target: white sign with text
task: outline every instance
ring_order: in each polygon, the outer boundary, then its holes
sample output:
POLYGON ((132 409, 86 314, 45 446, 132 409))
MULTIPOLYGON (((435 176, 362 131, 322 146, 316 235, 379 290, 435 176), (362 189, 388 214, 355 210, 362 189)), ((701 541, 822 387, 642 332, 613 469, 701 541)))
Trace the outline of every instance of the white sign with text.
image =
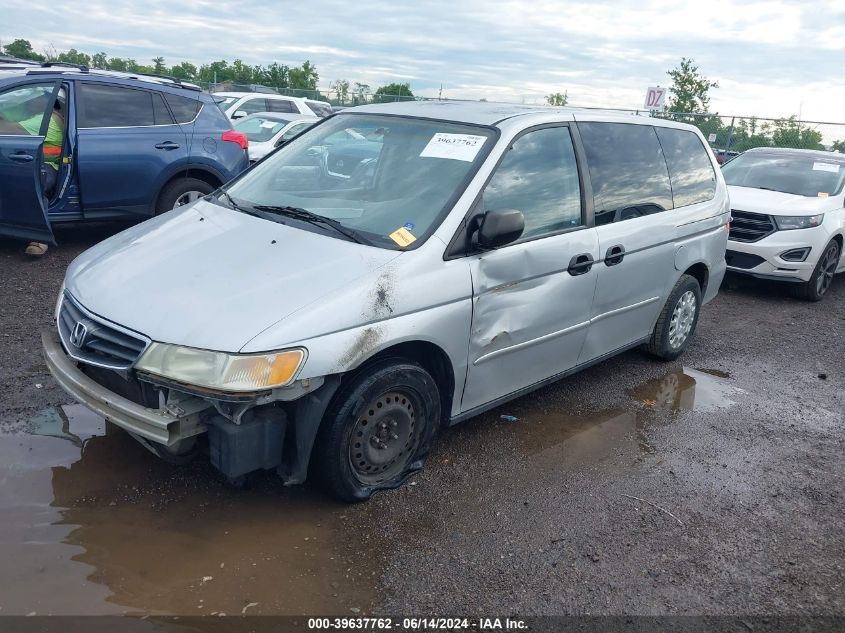
POLYGON ((649 87, 647 90, 644 106, 645 109, 652 110, 662 109, 664 106, 666 89, 661 87, 649 87))

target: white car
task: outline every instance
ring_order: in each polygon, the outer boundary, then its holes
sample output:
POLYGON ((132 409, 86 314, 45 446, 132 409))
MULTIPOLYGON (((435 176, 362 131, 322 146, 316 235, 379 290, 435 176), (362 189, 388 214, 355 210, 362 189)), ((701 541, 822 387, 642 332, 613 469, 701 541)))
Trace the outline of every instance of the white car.
POLYGON ((234 125, 235 130, 246 135, 249 142, 249 159, 251 163, 258 161, 273 150, 321 120, 317 117, 294 114, 283 114, 264 112, 246 116, 236 121, 234 125))
POLYGON ((795 296, 812 301, 819 301, 829 288, 835 274, 844 270, 843 243, 845 232, 845 155, 823 151, 770 148, 754 148, 723 165, 722 171, 729 190, 732 218, 726 257, 728 270, 760 278, 792 282, 795 296))
POLYGON ((325 117, 333 114, 331 103, 283 95, 265 93, 245 92, 218 92, 213 94, 219 106, 230 119, 235 120, 256 113, 267 112, 297 114, 320 117, 325 117))

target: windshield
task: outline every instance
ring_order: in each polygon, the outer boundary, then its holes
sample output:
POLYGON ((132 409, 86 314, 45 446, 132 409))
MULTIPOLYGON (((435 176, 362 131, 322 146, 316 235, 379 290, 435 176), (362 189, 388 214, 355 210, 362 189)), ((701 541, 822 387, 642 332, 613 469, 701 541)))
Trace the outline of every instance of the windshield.
POLYGON ((726 184, 751 188, 765 189, 809 197, 824 197, 838 194, 842 189, 845 176, 845 158, 832 154, 829 158, 808 154, 764 153, 750 152, 736 157, 721 167, 726 184))
POLYGON ((259 115, 255 115, 242 119, 234 124, 234 129, 239 132, 244 133, 250 142, 264 142, 269 140, 289 123, 289 120, 282 120, 277 117, 263 117, 259 115))
POLYGON ((224 111, 236 101, 238 100, 238 97, 214 97, 214 102, 218 105, 220 109, 224 111))
POLYGON ((436 228, 454 197, 459 195, 492 143, 493 131, 483 127, 394 116, 344 114, 334 116, 297 137, 228 188, 230 197, 244 207, 294 207, 335 220, 364 237, 372 244, 389 248, 404 247, 427 236, 436 228))

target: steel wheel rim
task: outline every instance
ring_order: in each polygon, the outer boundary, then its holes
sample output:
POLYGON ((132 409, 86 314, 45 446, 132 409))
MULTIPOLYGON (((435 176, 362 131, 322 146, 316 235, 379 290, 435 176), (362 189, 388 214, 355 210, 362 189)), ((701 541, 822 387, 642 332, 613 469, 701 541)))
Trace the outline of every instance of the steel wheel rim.
POLYGON ((826 251, 823 257, 820 267, 820 273, 816 282, 817 295, 823 295, 831 285, 834 276, 838 258, 838 247, 833 243, 826 251))
POLYGON ((387 481, 402 473, 418 445, 420 426, 417 419, 418 408, 416 402, 410 393, 399 390, 393 390, 382 394, 373 400, 361 413, 353 426, 349 444, 349 462, 355 477, 363 483, 373 485, 387 481))
POLYGON ((673 350, 680 348, 687 339, 692 329, 697 309, 697 300, 693 291, 689 290, 681 295, 673 311, 670 323, 669 334, 669 343, 673 350))
POLYGON ((186 205, 199 199, 204 195, 202 192, 196 191, 188 191, 179 196, 176 200, 173 209, 186 205))

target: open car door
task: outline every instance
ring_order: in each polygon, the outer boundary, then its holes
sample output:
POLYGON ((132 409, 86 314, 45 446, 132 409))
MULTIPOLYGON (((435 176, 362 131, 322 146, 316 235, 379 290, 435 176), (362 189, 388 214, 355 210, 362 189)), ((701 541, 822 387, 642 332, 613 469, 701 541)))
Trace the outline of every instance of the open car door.
POLYGON ((34 81, 19 83, 0 92, 0 236, 50 243, 55 244, 53 233, 48 219, 41 178, 41 169, 43 162, 43 144, 49 123, 49 119, 60 84, 58 80, 34 81))

